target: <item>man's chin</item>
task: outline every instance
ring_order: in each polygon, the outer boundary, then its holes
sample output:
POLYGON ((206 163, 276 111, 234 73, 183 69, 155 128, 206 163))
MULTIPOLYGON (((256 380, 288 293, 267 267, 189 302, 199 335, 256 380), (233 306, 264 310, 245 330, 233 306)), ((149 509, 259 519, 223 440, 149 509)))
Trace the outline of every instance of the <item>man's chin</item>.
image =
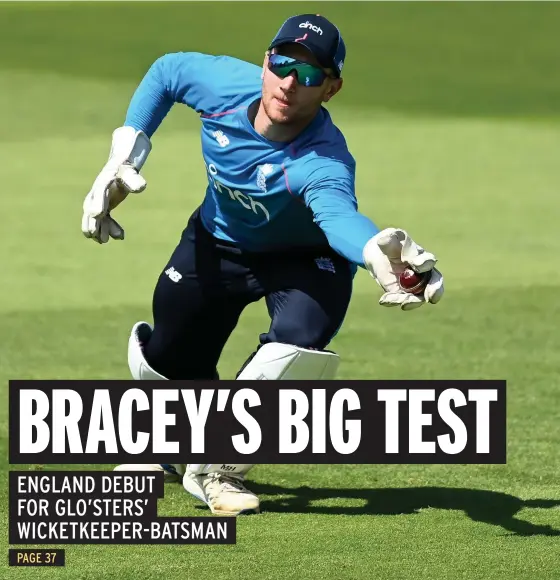
POLYGON ((276 112, 271 116, 268 117, 276 124, 279 124, 286 125, 290 124, 294 121, 293 116, 283 113, 276 112))
POLYGON ((298 118, 297 112, 292 105, 287 107, 279 105, 277 101, 273 100, 268 106, 265 106, 265 110, 268 117, 273 123, 281 125, 288 125, 297 122, 298 118))
POLYGON ((289 124, 297 120, 297 114, 295 110, 291 107, 281 107, 277 106, 272 108, 272 111, 269 112, 269 116, 273 122, 280 124, 289 124))

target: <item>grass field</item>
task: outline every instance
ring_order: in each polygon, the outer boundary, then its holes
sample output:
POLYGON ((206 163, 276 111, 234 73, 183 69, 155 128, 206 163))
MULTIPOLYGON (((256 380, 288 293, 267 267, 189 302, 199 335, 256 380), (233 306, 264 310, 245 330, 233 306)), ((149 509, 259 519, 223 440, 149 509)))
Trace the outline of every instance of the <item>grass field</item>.
MULTIPOLYGON (((157 579, 170 573, 185 578, 268 578, 485 579, 556 579, 560 577, 560 394, 559 216, 560 101, 558 3, 124 3, 0 3, 0 178, 4 219, 0 231, 3 272, 0 288, 0 384, 4 403, 0 408, 3 468, 0 474, 1 578, 157 579), (496 466, 260 465, 251 472, 251 487, 262 496, 263 515, 239 519, 237 546, 66 546, 66 569, 7 569, 8 429, 7 395, 8 379, 129 379, 125 348, 132 323, 149 318, 152 288, 193 208, 201 201, 206 179, 199 148, 198 118, 185 107, 174 109, 153 139, 154 149, 145 168, 148 190, 123 204, 116 217, 125 226, 127 241, 99 246, 84 239, 80 231, 82 200, 108 155, 111 131, 121 124, 132 92, 150 63, 166 51, 191 50, 231 54, 257 63, 283 19, 295 12, 322 12, 340 25, 349 48, 344 89, 329 108, 357 160, 360 207, 381 226, 398 225, 439 256, 447 293, 440 305, 409 313, 379 308, 377 284, 360 272, 347 321, 331 346, 342 356, 341 379, 508 379, 508 464, 496 466)), ((268 322, 263 303, 248 308, 225 350, 220 370, 224 378, 232 378, 268 322)), ((167 486, 159 515, 207 515, 179 486, 167 486)))

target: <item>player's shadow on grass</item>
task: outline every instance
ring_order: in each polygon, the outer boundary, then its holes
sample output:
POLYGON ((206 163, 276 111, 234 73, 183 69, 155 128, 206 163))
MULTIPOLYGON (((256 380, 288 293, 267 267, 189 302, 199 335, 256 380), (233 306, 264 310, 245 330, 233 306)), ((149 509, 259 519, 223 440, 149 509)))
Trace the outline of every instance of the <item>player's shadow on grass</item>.
POLYGON ((523 536, 541 535, 550 536, 560 536, 560 530, 544 525, 533 524, 514 517, 522 508, 549 508, 560 507, 560 500, 539 499, 523 500, 512 495, 494 491, 460 488, 427 487, 364 489, 313 488, 305 487, 291 488, 251 482, 249 489, 261 497, 261 509, 266 512, 280 512, 340 515, 368 514, 375 515, 389 515, 414 514, 426 508, 461 510, 473 521, 497 525, 516 535, 523 536), (354 507, 346 506, 315 505, 316 502, 325 502, 337 499, 360 501, 363 505, 354 507), (288 496, 277 499, 267 499, 266 495, 273 496, 283 495, 288 496))

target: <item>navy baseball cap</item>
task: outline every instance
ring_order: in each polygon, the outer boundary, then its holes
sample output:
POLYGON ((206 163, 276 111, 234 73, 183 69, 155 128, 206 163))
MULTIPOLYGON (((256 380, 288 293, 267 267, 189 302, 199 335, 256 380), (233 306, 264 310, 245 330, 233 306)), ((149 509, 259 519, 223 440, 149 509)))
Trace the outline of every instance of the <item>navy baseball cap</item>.
POLYGON ((295 42, 300 44, 310 50, 324 68, 332 68, 337 76, 340 78, 346 55, 346 48, 338 28, 324 17, 316 14, 305 14, 288 18, 283 24, 277 33, 269 47, 269 50, 283 44, 295 42))

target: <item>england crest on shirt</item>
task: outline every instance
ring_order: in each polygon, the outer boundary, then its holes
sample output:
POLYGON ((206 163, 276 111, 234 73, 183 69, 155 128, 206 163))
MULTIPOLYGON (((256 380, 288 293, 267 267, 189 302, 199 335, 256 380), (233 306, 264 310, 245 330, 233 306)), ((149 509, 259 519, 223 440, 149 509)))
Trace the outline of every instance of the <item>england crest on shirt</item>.
POLYGON ((266 179, 273 171, 273 166, 270 164, 266 164, 258 166, 257 171, 257 186, 265 193, 267 192, 267 188, 266 179))

